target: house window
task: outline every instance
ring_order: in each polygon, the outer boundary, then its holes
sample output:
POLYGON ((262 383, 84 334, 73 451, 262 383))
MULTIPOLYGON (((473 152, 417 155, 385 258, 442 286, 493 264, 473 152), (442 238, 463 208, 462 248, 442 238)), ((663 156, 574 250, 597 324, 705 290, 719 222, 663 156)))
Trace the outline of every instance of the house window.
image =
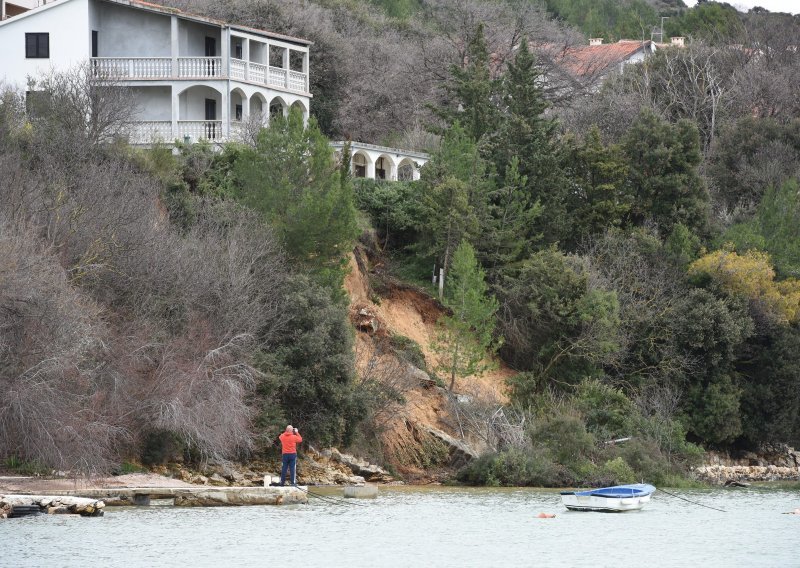
POLYGON ((240 121, 242 120, 243 114, 243 106, 240 104, 236 104, 235 107, 235 120, 240 121))
POLYGON ((49 33, 26 33, 25 38, 26 58, 49 58, 49 33))

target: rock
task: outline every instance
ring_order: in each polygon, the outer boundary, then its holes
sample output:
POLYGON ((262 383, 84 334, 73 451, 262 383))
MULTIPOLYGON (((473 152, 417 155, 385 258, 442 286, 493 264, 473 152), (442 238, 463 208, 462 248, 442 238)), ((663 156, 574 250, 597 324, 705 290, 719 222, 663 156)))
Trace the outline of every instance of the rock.
POLYGON ((62 515, 65 514, 73 514, 68 507, 60 506, 56 506, 52 507, 47 507, 47 514, 53 515, 58 514, 62 515))
POLYGON ((323 452, 323 455, 346 466, 357 476, 362 477, 362 482, 365 480, 372 482, 386 482, 394 479, 388 472, 378 466, 365 461, 348 454, 343 454, 334 448, 323 452))
POLYGON ((454 467, 461 467, 478 458, 480 454, 464 442, 456 439, 442 431, 426 425, 420 425, 421 429, 445 444, 447 446, 450 459, 450 465, 454 467))
POLYGON ((407 376, 413 381, 416 381, 422 386, 427 388, 436 386, 436 382, 432 379, 428 373, 409 363, 406 369, 407 376))
POLYGON ((208 484, 215 486, 228 486, 229 484, 227 480, 218 473, 213 473, 208 479, 208 484))
POLYGON ((204 485, 208 485, 209 483, 209 478, 203 475, 195 475, 197 476, 193 476, 190 480, 190 483, 195 484, 204 485))

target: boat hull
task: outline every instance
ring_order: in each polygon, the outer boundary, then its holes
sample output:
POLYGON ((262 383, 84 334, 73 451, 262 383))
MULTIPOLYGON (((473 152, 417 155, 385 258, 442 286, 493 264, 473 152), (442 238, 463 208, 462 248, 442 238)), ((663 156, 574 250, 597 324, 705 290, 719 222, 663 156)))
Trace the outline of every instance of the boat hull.
POLYGON ((616 512, 621 512, 641 510, 650 500, 650 495, 627 497, 604 497, 589 495, 561 494, 562 502, 568 510, 583 511, 616 512))

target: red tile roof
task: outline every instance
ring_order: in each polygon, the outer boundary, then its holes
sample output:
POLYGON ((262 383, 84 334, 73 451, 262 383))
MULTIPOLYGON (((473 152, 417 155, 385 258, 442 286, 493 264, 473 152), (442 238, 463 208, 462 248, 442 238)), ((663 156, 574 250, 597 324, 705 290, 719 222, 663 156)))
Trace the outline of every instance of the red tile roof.
POLYGON ((621 40, 616 43, 580 46, 571 46, 559 49, 554 46, 539 46, 531 45, 532 49, 548 51, 556 64, 562 67, 575 76, 581 77, 601 74, 614 65, 621 64, 642 50, 650 52, 654 49, 651 41, 621 40))

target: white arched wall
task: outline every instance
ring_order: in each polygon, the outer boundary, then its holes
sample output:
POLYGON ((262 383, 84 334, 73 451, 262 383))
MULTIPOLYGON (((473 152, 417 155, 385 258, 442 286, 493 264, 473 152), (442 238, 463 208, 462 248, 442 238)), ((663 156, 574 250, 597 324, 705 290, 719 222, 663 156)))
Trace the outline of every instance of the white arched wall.
POLYGON ((269 117, 275 116, 279 113, 284 116, 288 116, 288 111, 289 107, 285 99, 281 96, 274 96, 269 102, 268 109, 268 113, 269 117))
POLYGON ((419 166, 410 158, 403 158, 398 165, 397 172, 397 179, 400 181, 409 181, 419 179, 419 166))
MULTIPOLYGON (((351 160, 351 171, 355 177, 364 177, 372 179, 380 178, 376 176, 377 170, 384 169, 386 180, 394 181, 398 179, 401 167, 405 168, 406 175, 410 173, 410 179, 420 179, 420 169, 429 159, 428 154, 355 142, 350 142, 351 160), (358 163, 357 155, 363 157, 363 176, 359 175, 356 167, 358 163)), ((339 155, 348 143, 343 141, 331 142, 332 150, 339 155)))
POLYGON ((354 177, 374 179, 375 177, 375 163, 366 151, 359 150, 352 153, 351 160, 351 171, 354 177), (361 175, 362 171, 359 167, 363 166, 363 175, 361 175))
POLYGON ((290 108, 294 109, 295 108, 299 109, 302 114, 303 118, 304 124, 307 123, 309 116, 309 112, 307 107, 304 101, 300 100, 296 100, 290 104, 290 108))
POLYGON ((230 104, 229 115, 233 121, 247 121, 250 110, 249 98, 245 92, 240 88, 234 88, 230 94, 230 104))
POLYGON ((260 117, 260 122, 266 125, 268 113, 268 103, 263 94, 257 92, 251 96, 249 100, 249 117, 260 117))
POLYGON ((178 120, 205 120, 205 99, 212 99, 216 101, 217 113, 216 120, 224 120, 223 113, 224 106, 226 98, 224 94, 209 84, 195 84, 181 91, 177 94, 178 102, 178 120))
POLYGON ((391 181, 397 181, 397 167, 395 162, 390 155, 384 153, 377 157, 375 163, 375 178, 391 181))

